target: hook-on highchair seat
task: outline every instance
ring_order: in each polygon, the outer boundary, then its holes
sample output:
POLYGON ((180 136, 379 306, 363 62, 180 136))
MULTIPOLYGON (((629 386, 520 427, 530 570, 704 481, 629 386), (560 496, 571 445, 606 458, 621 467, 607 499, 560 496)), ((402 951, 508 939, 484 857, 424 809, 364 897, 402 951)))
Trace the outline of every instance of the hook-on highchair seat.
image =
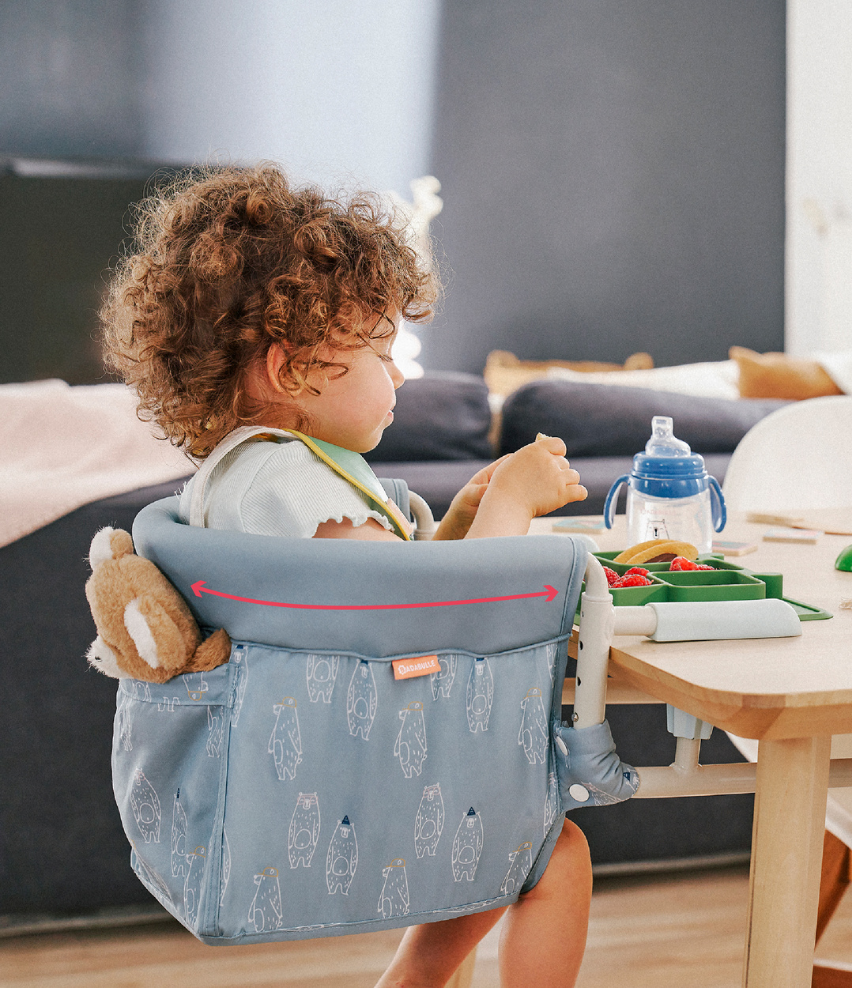
POLYGON ((566 809, 578 805, 567 789, 586 780, 592 803, 616 802, 636 791, 635 773, 616 759, 606 723, 575 732, 560 723, 567 650, 587 558, 584 543, 560 535, 413 543, 283 539, 193 527, 179 522, 177 497, 143 508, 132 529, 136 552, 154 563, 183 595, 202 631, 225 628, 232 642, 229 662, 209 671, 182 674, 164 683, 120 680, 113 752, 114 787, 136 874, 159 901, 201 940, 213 944, 306 938, 410 925, 508 905, 539 880, 549 860, 566 809), (590 764, 604 759, 610 793, 581 777, 585 744, 590 764))

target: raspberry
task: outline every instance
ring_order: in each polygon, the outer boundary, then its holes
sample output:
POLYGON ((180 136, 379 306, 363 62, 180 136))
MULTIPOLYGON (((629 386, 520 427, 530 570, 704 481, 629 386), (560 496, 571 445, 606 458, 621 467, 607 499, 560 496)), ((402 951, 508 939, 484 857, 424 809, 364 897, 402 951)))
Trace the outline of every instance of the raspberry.
POLYGON ((698 564, 696 569, 705 571, 712 570, 716 569, 712 565, 704 564, 698 564))
POLYGON ((609 567, 604 566, 603 569, 609 586, 612 587, 618 582, 619 578, 618 574, 609 567))
POLYGON ((681 556, 676 556, 671 562, 670 567, 670 571, 693 571, 698 569, 698 564, 695 563, 681 556))
POLYGON ((643 586, 647 586, 651 585, 652 581, 643 575, 637 574, 625 574, 614 586, 617 588, 621 588, 643 586))
POLYGON ((624 575, 626 576, 631 575, 638 575, 646 577, 649 576, 649 570, 636 566, 638 567, 633 567, 627 570, 624 575))

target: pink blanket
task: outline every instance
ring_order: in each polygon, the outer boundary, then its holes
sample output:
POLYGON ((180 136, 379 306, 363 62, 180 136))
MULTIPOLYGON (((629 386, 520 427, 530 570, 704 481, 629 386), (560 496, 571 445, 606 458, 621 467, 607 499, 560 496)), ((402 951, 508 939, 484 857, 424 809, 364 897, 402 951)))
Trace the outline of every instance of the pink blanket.
POLYGON ((73 387, 58 379, 32 383, 0 385, 0 546, 5 545, 55 520, 86 503, 141 487, 186 477, 195 469, 193 462, 166 441, 155 438, 152 425, 137 420, 134 395, 121 383, 73 387))

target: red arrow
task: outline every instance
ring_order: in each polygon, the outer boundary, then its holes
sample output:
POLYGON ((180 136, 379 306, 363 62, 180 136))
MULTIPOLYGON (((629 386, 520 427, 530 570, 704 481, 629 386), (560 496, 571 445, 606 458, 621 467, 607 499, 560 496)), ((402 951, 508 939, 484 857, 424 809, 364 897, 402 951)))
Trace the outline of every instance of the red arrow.
POLYGON ((551 602, 558 594, 558 590, 547 584, 543 592, 463 600, 415 603, 411 604, 361 605, 322 605, 300 604, 260 600, 228 594, 206 588, 205 581, 201 580, 192 585, 193 592, 199 598, 204 593, 236 601, 275 607, 317 610, 383 610, 456 606, 480 603, 499 602, 531 598, 545 597, 547 602, 551 602))

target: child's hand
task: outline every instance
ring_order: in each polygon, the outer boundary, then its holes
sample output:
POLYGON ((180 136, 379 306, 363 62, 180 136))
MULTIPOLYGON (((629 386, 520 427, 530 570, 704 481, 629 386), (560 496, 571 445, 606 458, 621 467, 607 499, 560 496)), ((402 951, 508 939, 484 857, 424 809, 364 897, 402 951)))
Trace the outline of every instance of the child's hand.
POLYGON ((586 489, 579 484, 579 475, 565 458, 566 447, 563 441, 554 437, 541 436, 535 441, 495 464, 490 481, 483 495, 475 520, 470 529, 471 537, 516 534, 526 534, 531 518, 549 513, 570 502, 582 500, 588 495, 586 489))
POLYGON ((465 537, 473 521, 496 468, 513 454, 507 454, 476 473, 471 479, 454 497, 448 510, 434 535, 432 540, 448 540, 461 539, 465 537))
POLYGON ((579 483, 580 477, 565 458, 566 446, 560 438, 541 436, 535 442, 523 447, 498 466, 492 477, 491 486, 529 509, 530 518, 546 514, 561 507, 567 503, 585 499, 587 492, 579 483))

